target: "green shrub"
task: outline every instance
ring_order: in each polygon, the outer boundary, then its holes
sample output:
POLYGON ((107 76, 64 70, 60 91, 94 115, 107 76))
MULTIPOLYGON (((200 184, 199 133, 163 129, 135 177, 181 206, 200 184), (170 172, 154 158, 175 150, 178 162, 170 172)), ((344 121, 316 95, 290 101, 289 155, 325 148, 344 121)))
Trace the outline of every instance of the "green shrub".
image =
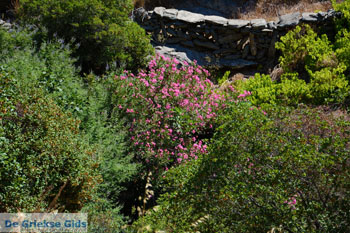
POLYGON ((307 83, 303 80, 298 78, 298 74, 296 73, 286 73, 281 76, 281 83, 277 84, 278 94, 278 95, 282 101, 282 103, 284 103, 288 105, 296 105, 303 102, 307 102, 311 99, 313 98, 310 91, 310 86, 306 84, 307 83))
POLYGON ((15 75, 21 83, 22 87, 27 91, 33 88, 40 88, 49 96, 64 110, 76 113, 75 117, 83 113, 83 109, 86 104, 87 93, 84 89, 83 79, 78 75, 79 71, 74 65, 75 60, 70 57, 72 50, 61 42, 56 41, 48 42, 43 42, 38 48, 33 38, 36 33, 26 29, 14 30, 10 32, 0 30, 0 44, 7 45, 0 49, 0 64, 7 64, 7 69, 15 75))
MULTIPOLYGON (((11 81, 12 89, 8 88, 6 92, 13 91, 12 95, 20 99, 20 92, 15 92, 16 88, 25 93, 30 93, 34 90, 52 101, 49 103, 54 105, 54 103, 60 107, 62 114, 69 112, 82 121, 75 130, 79 130, 79 139, 85 147, 93 147, 95 160, 99 162, 99 167, 95 169, 96 175, 100 174, 103 180, 95 188, 90 200, 84 203, 83 212, 88 212, 91 218, 89 232, 105 232, 108 227, 111 232, 124 224, 124 218, 120 211, 121 205, 125 200, 120 197, 120 193, 125 190, 128 183, 135 175, 138 170, 136 164, 131 162, 132 155, 127 150, 126 143, 128 139, 125 135, 125 130, 122 126, 123 122, 116 118, 110 116, 110 95, 108 83, 109 79, 99 78, 93 75, 82 77, 78 75, 79 70, 73 65, 75 60, 70 57, 71 51, 62 41, 42 42, 40 46, 35 44, 34 38, 37 34, 27 29, 10 31, 0 31, 0 46, 4 45, 0 51, 0 63, 6 65, 6 71, 16 78, 16 84, 11 81)), ((18 145, 14 145, 15 149, 24 154, 23 148, 18 145)), ((63 124, 58 119, 52 119, 52 124, 63 124)), ((72 201, 79 192, 72 189, 72 201)), ((9 101, 9 96, 4 95, 2 101, 9 101)), ((36 140, 29 135, 27 140, 36 140)), ((24 205, 31 204, 24 201, 24 205)), ((46 127, 44 123, 41 127, 46 127)))
POLYGON ((344 62, 348 69, 347 77, 350 80, 350 47, 350 22, 349 24, 350 18, 350 4, 348 1, 344 1, 338 4, 337 5, 336 1, 332 1, 334 9, 341 12, 342 13, 342 17, 336 21, 338 32, 336 39, 335 45, 337 57, 343 62, 344 62))
POLYGON ((344 73, 346 69, 344 62, 336 57, 333 46, 328 39, 326 35, 318 36, 308 25, 303 28, 297 27, 295 30, 291 31, 285 36, 281 38, 281 42, 276 43, 276 48, 280 49, 282 53, 280 60, 282 68, 287 74, 291 72, 297 72, 300 78, 304 79, 309 87, 310 93, 309 93, 312 97, 310 101, 317 104, 330 103, 343 103, 349 92, 348 82, 345 77, 344 73))
MULTIPOLYGON (((298 26, 293 30, 289 32, 283 37, 281 38, 281 42, 276 42, 276 48, 282 51, 282 55, 280 58, 280 62, 281 66, 285 72, 297 72, 301 75, 305 75, 306 71, 309 70, 314 71, 319 70, 325 67, 337 67, 338 61, 333 51, 333 47, 325 34, 320 37, 307 24, 302 27, 298 26)), ((303 77, 307 82, 307 77, 303 77)))
POLYGON ((170 170, 166 174, 168 192, 161 197, 160 206, 138 221, 136 227, 148 227, 152 233, 157 230, 170 230, 177 232, 266 232, 274 229, 283 232, 348 232, 349 228, 350 170, 348 159, 350 145, 348 140, 350 131, 349 116, 337 113, 348 118, 337 117, 320 109, 315 110, 304 108, 293 110, 274 109, 266 115, 240 103, 231 105, 230 109, 219 118, 224 123, 218 129, 209 148, 209 154, 203 156, 198 160, 170 170))
MULTIPOLYGON (((333 46, 327 38, 326 34, 319 37, 309 26, 299 27, 291 31, 281 38, 281 42, 276 43, 276 48, 281 50, 280 64, 284 72, 281 77, 280 81, 272 81, 269 76, 257 74, 252 78, 245 82, 239 82, 236 86, 240 92, 246 91, 250 91, 252 95, 248 98, 254 105, 273 104, 277 104, 296 105, 300 103, 317 104, 323 104, 334 103, 340 105, 344 103, 349 94, 349 90, 348 81, 345 76, 346 70, 346 48, 338 48, 335 53, 333 46)), ((348 39, 342 38, 341 42, 345 45, 348 39)))
POLYGON ((123 226, 124 216, 119 212, 120 208, 124 214, 131 215, 130 199, 133 199, 134 193, 128 193, 129 189, 139 185, 134 183, 140 171, 139 165, 133 159, 134 156, 129 145, 130 140, 128 136, 128 132, 123 120, 118 117, 118 115, 113 113, 114 93, 113 85, 112 85, 115 74, 111 74, 106 77, 99 78, 91 75, 85 78, 89 81, 87 106, 84 111, 81 128, 85 135, 85 140, 94 145, 97 154, 100 158, 101 163, 99 169, 103 180, 98 187, 98 192, 94 201, 83 210, 88 212, 91 217, 92 228, 88 230, 91 232, 105 232, 107 228, 110 230, 106 232, 115 232, 121 228, 115 225, 123 226))
POLYGON ((268 75, 260 74, 256 73, 254 77, 246 81, 237 81, 236 84, 238 91, 242 92, 246 90, 246 91, 250 91, 251 95, 247 99, 252 102, 254 105, 259 106, 265 103, 272 104, 277 104, 278 102, 278 95, 277 84, 270 79, 272 78, 268 75))
POLYGON ((33 46, 33 43, 32 36, 29 31, 24 29, 20 31, 20 30, 16 31, 8 32, 9 31, 0 27, 0 50, 3 55, 8 56, 12 56, 12 52, 18 49, 29 47, 33 46))
POLYGON ((63 0, 59 1, 51 0, 22 0, 18 12, 18 16, 26 22, 32 23, 38 26, 47 28, 49 37, 51 39, 57 36, 69 43, 74 37, 75 41, 74 44, 78 47, 74 54, 79 57, 79 61, 83 66, 83 71, 89 71, 91 68, 97 72, 104 72, 107 64, 111 65, 115 63, 119 66, 131 69, 135 69, 144 64, 146 57, 152 53, 152 48, 144 31, 135 23, 128 19, 128 15, 132 9, 132 3, 128 0, 63 0))
POLYGON ((7 69, 6 65, 0 68, 0 154, 0 208, 1 212, 35 212, 56 210, 63 211, 78 211, 92 196, 99 177, 96 169, 98 165, 92 149, 82 141, 79 132, 79 122, 67 115, 49 98, 39 89, 34 88, 30 90, 23 88, 20 78, 7 69))

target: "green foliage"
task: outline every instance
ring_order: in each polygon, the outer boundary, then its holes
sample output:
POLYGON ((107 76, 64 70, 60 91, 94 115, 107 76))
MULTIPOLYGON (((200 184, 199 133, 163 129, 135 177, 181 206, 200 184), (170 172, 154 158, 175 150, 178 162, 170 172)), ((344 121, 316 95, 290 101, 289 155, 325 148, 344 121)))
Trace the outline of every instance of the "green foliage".
POLYGON ((253 94, 247 98, 255 105, 276 104, 296 105, 300 103, 323 104, 334 103, 339 104, 343 104, 349 95, 349 90, 348 81, 345 75, 347 67, 347 44, 350 40, 344 37, 338 41, 345 46, 337 49, 334 53, 334 49, 326 35, 318 36, 308 25, 302 28, 298 26, 296 29, 291 31, 281 38, 281 42, 276 43, 276 48, 280 49, 282 53, 280 59, 280 63, 284 73, 279 81, 272 81, 270 77, 266 75, 255 74, 255 77, 245 82, 238 82, 237 87, 240 92, 249 91, 253 94))
POLYGON ((33 38, 36 34, 26 29, 21 30, 8 32, 4 31, 0 31, 0 44, 7 45, 0 52, 0 63, 7 64, 7 69, 11 71, 21 82, 22 88, 29 90, 33 88, 41 88, 48 95, 64 110, 68 110, 75 113, 77 116, 82 113, 85 104, 86 92, 83 88, 82 78, 78 74, 79 71, 73 64, 75 60, 70 57, 71 51, 69 47, 58 41, 53 41, 49 43, 43 42, 40 47, 36 47, 33 38))
POLYGON ((120 207, 113 208, 111 204, 107 199, 95 197, 92 201, 87 204, 82 210, 82 212, 88 213, 88 217, 89 227, 88 232, 95 233, 116 233, 123 232, 122 228, 125 224, 125 220, 120 213, 120 207))
POLYGON ((286 73, 288 74, 283 74, 281 77, 281 83, 277 84, 278 88, 278 94, 283 102, 287 104, 288 105, 297 105, 298 103, 302 103, 303 101, 307 102, 308 100, 312 99, 312 96, 310 92, 310 87, 306 83, 304 80, 298 78, 298 74, 296 73, 286 73))
MULTIPOLYGON (((131 160, 132 156, 128 152, 125 145, 128 140, 126 136, 122 121, 110 115, 110 97, 112 93, 108 91, 110 79, 100 78, 93 75, 88 75, 83 78, 78 75, 79 70, 73 65, 75 60, 70 57, 71 53, 70 48, 60 41, 54 41, 50 43, 42 42, 40 46, 36 47, 33 39, 37 34, 25 29, 19 31, 0 31, 0 44, 5 46, 1 49, 0 63, 6 65, 6 71, 16 78, 16 82, 9 82, 10 88, 6 88, 6 96, 3 91, 0 95, 4 104, 8 103, 4 108, 11 108, 13 101, 10 97, 22 98, 20 93, 32 93, 33 90, 51 101, 47 108, 54 106, 53 111, 59 108, 60 114, 64 114, 63 110, 72 114, 81 120, 79 127, 76 123, 74 132, 79 134, 75 135, 83 146, 75 148, 84 152, 85 148, 94 148, 93 152, 95 161, 100 165, 93 171, 96 176, 100 174, 103 181, 95 187, 88 204, 82 202, 80 208, 85 204, 82 211, 88 212, 91 217, 90 232, 105 232, 106 228, 113 229, 119 229, 124 223, 124 218, 120 212, 120 205, 126 200, 120 199, 120 193, 126 189, 126 185, 135 175, 138 168, 131 160)), ((71 144, 57 137, 57 146, 65 147, 66 142, 68 149, 71 144)), ((70 195, 73 203, 79 193, 79 189, 72 189, 70 195)), ((64 121, 56 118, 49 121, 51 125, 56 122, 58 128, 64 121)), ((23 205, 30 205, 29 201, 36 199, 27 193, 27 198, 23 205)), ((22 153, 27 153, 23 148, 16 144, 12 147, 22 153)), ((36 140, 35 136, 27 135, 28 144, 36 140)), ((42 127, 47 127, 45 122, 37 122, 42 127)), ((68 133, 69 122, 66 127, 60 127, 68 133)), ((8 196, 8 202, 15 200, 8 196)), ((46 154, 52 152, 48 147, 46 154)), ((27 211, 35 211, 28 207, 27 211)), ((76 166, 77 171, 82 167, 76 166)), ((89 168, 85 166, 83 172, 89 168)), ((64 158, 59 164, 65 162, 64 158)), ((67 172, 71 172, 68 167, 67 172)), ((65 197, 68 201, 70 197, 65 197)))
POLYGON ((336 57, 337 53, 334 52, 333 45, 331 45, 326 35, 318 36, 308 25, 303 28, 298 27, 294 30, 289 32, 286 36, 282 37, 280 42, 276 43, 276 48, 280 49, 283 55, 280 59, 281 65, 285 73, 295 72, 306 81, 310 91, 309 95, 313 97, 309 100, 315 104, 331 103, 342 103, 348 95, 349 90, 348 83, 344 74, 346 67, 342 59, 340 60, 336 57))
POLYGON ((349 145, 348 141, 350 124, 341 117, 333 117, 332 113, 304 108, 293 110, 274 109, 265 116, 245 103, 231 105, 230 109, 219 119, 224 123, 217 130, 209 149, 209 153, 198 160, 170 170, 166 174, 169 192, 161 196, 160 206, 143 219, 138 221, 136 226, 139 227, 141 222, 153 232, 157 230, 170 230, 178 232, 266 232, 279 228, 284 232, 349 232, 349 218, 348 214, 350 194, 350 175, 348 163, 349 145))
POLYGON ((227 81, 229 77, 231 72, 230 71, 226 71, 222 77, 218 79, 218 84, 221 85, 226 81, 227 81))
POLYGON ((75 40, 74 44, 78 46, 74 54, 79 57, 79 61, 83 66, 83 71, 88 71, 92 69, 98 72, 104 72, 107 64, 117 63, 118 66, 132 69, 136 69, 144 64, 146 57, 151 54, 153 50, 145 33, 137 24, 128 19, 128 15, 131 11, 132 5, 129 0, 110 0, 106 1, 98 0, 66 0, 60 1, 34 0, 23 0, 18 11, 19 18, 27 22, 33 23, 40 27, 44 27, 48 29, 49 38, 53 38, 57 36, 69 42, 74 38, 75 40))
POLYGON ((302 102, 306 102, 313 98, 310 93, 309 87, 304 80, 298 79, 298 74, 294 73, 288 73, 282 75, 280 82, 272 81, 270 76, 262 74, 256 74, 255 77, 250 79, 246 81, 238 81, 237 86, 238 90, 243 90, 248 91, 252 94, 246 98, 255 106, 276 105, 276 104, 283 105, 296 105, 302 102))
MULTIPOLYGON (((350 69, 350 15, 350 2, 348 1, 344 1, 338 4, 334 1, 332 1, 334 9, 341 12, 343 14, 342 15, 341 19, 337 19, 336 24, 337 22, 338 33, 336 37, 336 41, 335 44, 337 57, 342 61, 344 62, 348 69, 350 69)), ((348 77, 350 80, 350 75, 348 72, 348 77)))
POLYGON ((276 48, 280 50, 283 54, 280 58, 280 62, 281 66, 285 72, 297 72, 301 75, 307 70, 316 71, 328 66, 335 67, 339 64, 335 56, 330 43, 326 35, 322 35, 320 38, 307 24, 303 28, 299 27, 289 32, 283 37, 281 38, 281 42, 276 42, 276 48))
POLYGON ((32 46, 33 41, 29 31, 25 30, 19 31, 17 31, 10 33, 6 30, 2 28, 0 28, 0 50, 2 54, 6 54, 7 56, 11 56, 13 51, 17 49, 24 48, 30 46, 32 46), (15 36, 12 35, 16 34, 15 35, 15 36))
POLYGON ((110 74, 108 77, 100 78, 90 75, 86 77, 89 81, 87 107, 85 109, 81 127, 86 136, 85 140, 94 145, 97 149, 97 153, 101 159, 100 171, 104 181, 99 185, 99 198, 110 201, 111 207, 115 207, 119 204, 123 204, 124 200, 120 197, 121 192, 126 190, 126 185, 134 179, 139 169, 138 165, 132 161, 133 157, 129 147, 129 139, 127 130, 124 125, 124 121, 119 118, 117 114, 113 113, 114 100, 112 98, 114 95, 113 82, 114 74, 110 74))
POLYGON ((79 122, 67 115, 49 98, 39 89, 30 89, 23 88, 20 78, 15 76, 6 66, 1 66, 0 73, 1 98, 0 103, 0 154, 0 208, 1 212, 31 212, 50 211, 54 209, 61 211, 77 211, 90 199, 94 192, 94 188, 99 178, 96 169, 98 165, 92 149, 82 141, 79 132, 79 122))
POLYGON ((277 87, 275 83, 271 80, 270 76, 262 74, 263 75, 257 74, 256 74, 254 78, 252 78, 247 81, 237 81, 237 87, 239 91, 244 91, 242 90, 250 91, 252 95, 247 98, 255 105, 260 105, 264 103, 275 104, 277 103, 277 87))

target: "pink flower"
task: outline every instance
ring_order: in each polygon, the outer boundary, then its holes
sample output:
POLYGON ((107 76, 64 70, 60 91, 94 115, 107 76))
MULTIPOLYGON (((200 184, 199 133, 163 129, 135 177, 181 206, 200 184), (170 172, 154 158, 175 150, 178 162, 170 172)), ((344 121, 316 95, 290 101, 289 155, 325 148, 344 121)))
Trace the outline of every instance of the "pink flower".
POLYGON ((126 112, 129 113, 133 113, 135 111, 132 109, 127 109, 126 112))

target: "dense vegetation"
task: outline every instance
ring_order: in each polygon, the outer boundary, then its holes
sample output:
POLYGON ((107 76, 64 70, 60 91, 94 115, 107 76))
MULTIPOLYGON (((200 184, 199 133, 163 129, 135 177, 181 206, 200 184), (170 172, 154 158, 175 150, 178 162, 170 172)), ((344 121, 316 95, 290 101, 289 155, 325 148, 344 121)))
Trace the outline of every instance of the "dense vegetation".
POLYGON ((133 8, 130 1, 75 0, 65 1, 23 0, 17 10, 18 25, 10 30, 0 29, 0 212, 89 212, 89 232, 348 232, 350 228, 349 210, 350 196, 350 140, 349 89, 350 73, 350 2, 333 3, 335 8, 344 14, 334 22, 335 37, 317 33, 307 25, 297 27, 281 39, 275 46, 281 51, 280 64, 282 75, 274 80, 267 74, 256 74, 253 79, 232 81, 225 77, 212 77, 207 69, 196 64, 181 64, 176 60, 157 55, 149 58, 153 52, 144 31, 128 19, 128 13, 133 8), (214 86, 213 80, 220 80, 221 87, 214 86))

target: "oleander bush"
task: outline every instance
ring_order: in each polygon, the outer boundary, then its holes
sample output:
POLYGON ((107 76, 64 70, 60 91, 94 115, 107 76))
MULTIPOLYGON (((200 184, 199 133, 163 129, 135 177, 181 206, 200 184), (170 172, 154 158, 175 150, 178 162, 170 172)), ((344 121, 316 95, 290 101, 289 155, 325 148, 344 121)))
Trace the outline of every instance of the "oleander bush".
POLYGON ((149 62, 148 70, 142 70, 136 75, 126 71, 121 75, 115 77, 113 91, 114 107, 113 111, 118 113, 119 117, 127 119, 126 126, 129 132, 132 147, 138 158, 150 167, 162 170, 174 164, 179 164, 197 158, 197 153, 205 153, 207 147, 203 139, 210 136, 213 131, 215 120, 219 112, 231 99, 224 93, 214 89, 214 85, 208 78, 209 74, 207 70, 195 64, 191 65, 186 64, 181 67, 177 59, 171 60, 162 56, 158 56, 149 62))
POLYGON ((233 103, 220 118, 222 124, 217 130, 208 148, 208 153, 198 159, 171 169, 165 174, 168 192, 162 195, 156 207, 134 224, 135 228, 147 233, 160 230, 180 232, 268 232, 272 230, 279 232, 349 232, 349 217, 348 213, 350 193, 349 153, 350 145, 348 140, 350 130, 349 115, 341 112, 335 113, 304 107, 295 110, 278 108, 270 109, 266 115, 244 103, 233 103))
POLYGON ((106 69, 106 66, 112 66, 113 64, 130 69, 136 69, 145 64, 146 57, 152 54, 153 50, 145 33, 138 25, 130 20, 128 16, 132 9, 132 3, 128 0, 66 0, 60 1, 34 0, 21 0, 20 6, 17 10, 18 17, 24 22, 36 25, 40 28, 47 28, 49 40, 57 36, 63 39, 67 42, 72 42, 77 47, 74 52, 85 72, 92 70, 99 73, 103 73, 106 69))
POLYGON ((133 153, 133 161, 141 166, 137 176, 131 184, 130 182, 126 192, 122 192, 120 201, 124 196, 125 210, 134 216, 141 215, 146 209, 155 204, 155 200, 161 191, 161 182, 160 178, 164 172, 170 168, 197 158, 199 153, 206 153, 207 144, 204 140, 211 137, 215 127, 216 118, 220 112, 232 98, 224 93, 214 89, 214 85, 208 78, 209 74, 207 70, 195 64, 187 64, 181 65, 176 59, 171 60, 162 56, 158 56, 150 60, 147 70, 140 70, 136 75, 126 70, 120 75, 110 74, 108 79, 113 81, 106 88, 111 94, 109 108, 110 119, 123 119, 129 141, 128 150, 133 153))

